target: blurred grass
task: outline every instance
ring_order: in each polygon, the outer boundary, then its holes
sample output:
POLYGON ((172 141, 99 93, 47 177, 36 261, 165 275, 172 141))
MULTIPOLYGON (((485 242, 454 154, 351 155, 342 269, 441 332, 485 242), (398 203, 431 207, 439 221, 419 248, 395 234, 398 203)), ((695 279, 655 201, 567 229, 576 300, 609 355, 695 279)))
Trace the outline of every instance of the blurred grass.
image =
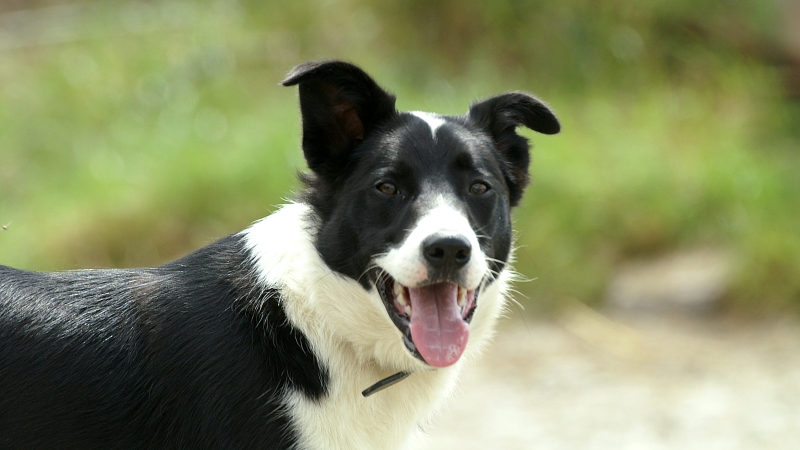
POLYGON ((519 237, 518 270, 533 281, 517 286, 532 309, 550 309, 573 297, 589 303, 600 302, 615 267, 631 259, 698 247, 718 248, 733 255, 737 269, 726 299, 730 307, 745 312, 798 310, 800 306, 800 158, 795 107, 782 96, 780 72, 723 41, 708 39, 698 30, 698 22, 712 32, 732 27, 769 39, 779 18, 778 3, 770 2, 652 2, 645 5, 620 0, 603 5, 574 0, 553 4, 507 0, 495 2, 370 2, 328 0, 312 2, 47 2, 8 6, 0 17, 0 223, 11 225, 0 233, 0 263, 35 270, 154 265, 173 259, 268 214, 298 187, 294 173, 304 167, 299 145, 299 117, 294 90, 277 86, 286 70, 307 59, 334 57, 356 61, 398 96, 398 108, 459 114, 474 100, 508 90, 523 89, 537 93, 554 107, 563 123, 563 133, 552 138, 525 132, 534 144, 533 183, 515 217, 519 237))

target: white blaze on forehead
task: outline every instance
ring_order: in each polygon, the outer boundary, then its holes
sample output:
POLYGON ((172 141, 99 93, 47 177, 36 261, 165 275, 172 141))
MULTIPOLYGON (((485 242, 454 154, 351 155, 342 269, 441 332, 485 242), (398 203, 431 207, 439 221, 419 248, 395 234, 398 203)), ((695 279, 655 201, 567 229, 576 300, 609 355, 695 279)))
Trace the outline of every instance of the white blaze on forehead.
POLYGON ((426 122, 429 126, 431 130, 432 135, 435 139, 436 132, 439 127, 445 124, 445 120, 439 116, 434 114, 425 112, 418 111, 414 111, 409 113, 421 119, 426 122))

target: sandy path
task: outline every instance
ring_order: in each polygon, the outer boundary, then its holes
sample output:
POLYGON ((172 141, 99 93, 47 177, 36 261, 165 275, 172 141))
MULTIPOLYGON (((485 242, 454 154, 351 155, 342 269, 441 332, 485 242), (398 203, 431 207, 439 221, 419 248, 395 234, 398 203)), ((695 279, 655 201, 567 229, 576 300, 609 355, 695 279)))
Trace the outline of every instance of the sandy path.
POLYGON ((577 310, 560 321, 507 321, 489 352, 479 363, 465 371, 459 391, 430 429, 425 449, 682 449, 800 449, 800 324, 791 321, 750 324, 714 319, 635 317, 608 319, 584 310, 577 310))

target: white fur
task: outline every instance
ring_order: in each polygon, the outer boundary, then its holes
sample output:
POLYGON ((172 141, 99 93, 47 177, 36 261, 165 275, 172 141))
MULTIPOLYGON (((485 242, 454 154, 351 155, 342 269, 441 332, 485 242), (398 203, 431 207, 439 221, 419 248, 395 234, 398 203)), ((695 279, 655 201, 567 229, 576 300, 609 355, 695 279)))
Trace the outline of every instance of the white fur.
POLYGON ((427 123, 430 127, 433 138, 435 139, 437 129, 444 124, 445 124, 445 120, 438 116, 434 114, 425 112, 418 111, 414 111, 409 113, 421 119, 427 123))
MULTIPOLYGON (((365 291, 356 281, 333 272, 323 262, 313 244, 315 218, 307 204, 288 204, 243 232, 249 249, 256 263, 257 275, 264 286, 280 288, 288 320, 308 337, 313 350, 330 375, 329 392, 317 403, 296 392, 288 392, 287 406, 301 437, 301 447, 315 449, 399 449, 411 446, 444 398, 453 390, 459 372, 465 361, 475 356, 487 342, 503 306, 509 272, 505 270, 498 280, 482 290, 472 322, 469 342, 461 360, 452 366, 434 370, 412 357, 403 344, 400 332, 392 323, 376 290, 365 291), (402 382, 365 399, 360 394, 363 389, 400 370, 415 370, 413 374, 402 382)), ((425 216, 430 219, 446 216, 453 220, 452 214, 443 209, 425 216)), ((458 231, 464 225, 456 225, 458 231)))
POLYGON ((487 273, 488 267, 476 236, 464 214, 452 207, 447 198, 442 195, 430 202, 432 207, 417 223, 411 232, 400 246, 390 250, 387 254, 376 259, 377 264, 402 285, 410 287, 416 287, 428 281, 427 270, 421 248, 422 242, 428 237, 436 233, 462 235, 468 239, 472 248, 472 255, 465 269, 466 276, 464 286, 469 290, 476 289, 487 273))

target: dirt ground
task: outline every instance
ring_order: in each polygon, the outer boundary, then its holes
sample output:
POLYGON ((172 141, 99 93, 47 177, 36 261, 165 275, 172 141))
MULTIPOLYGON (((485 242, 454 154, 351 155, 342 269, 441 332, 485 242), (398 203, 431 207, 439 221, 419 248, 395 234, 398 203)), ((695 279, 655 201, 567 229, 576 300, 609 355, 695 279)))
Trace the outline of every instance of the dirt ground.
POLYGON ((423 449, 638 449, 725 449, 800 449, 800 323, 792 320, 750 323, 727 319, 680 316, 606 316, 578 307, 558 321, 507 319, 487 354, 463 373, 459 391, 443 410, 440 418, 428 429, 429 437, 423 449))

